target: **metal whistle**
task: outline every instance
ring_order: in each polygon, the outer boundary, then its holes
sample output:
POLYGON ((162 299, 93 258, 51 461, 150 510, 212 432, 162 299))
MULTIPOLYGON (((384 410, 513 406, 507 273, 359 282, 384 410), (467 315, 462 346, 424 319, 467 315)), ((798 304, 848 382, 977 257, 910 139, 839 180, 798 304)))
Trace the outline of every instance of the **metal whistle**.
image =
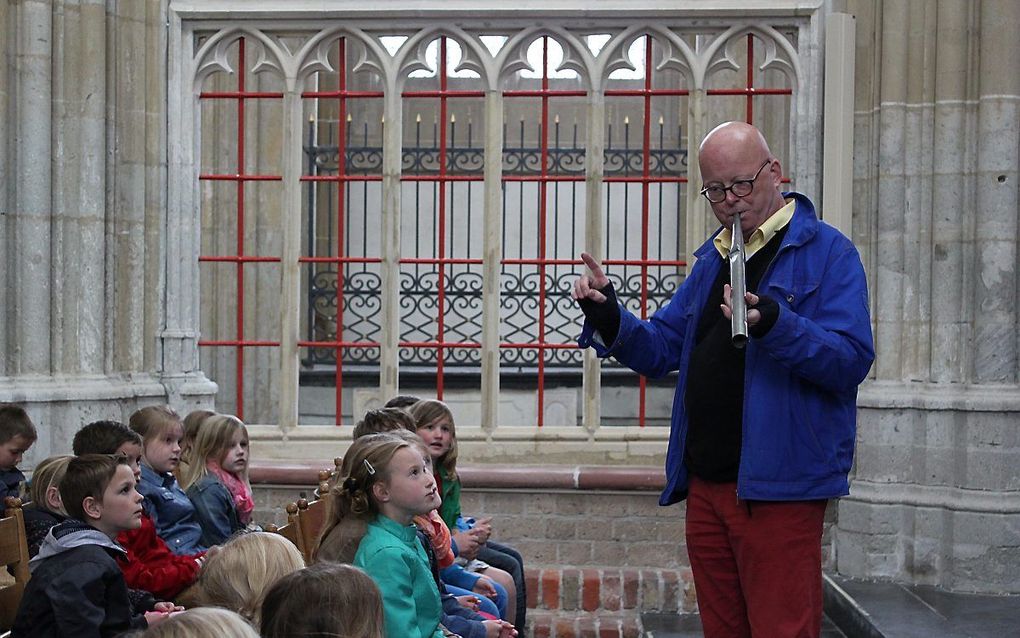
POLYGON ((747 311, 745 296, 746 291, 744 242, 741 227, 740 214, 735 214, 731 230, 732 239, 728 255, 730 274, 731 297, 730 301, 731 315, 731 341, 734 347, 743 348, 748 340, 747 311))

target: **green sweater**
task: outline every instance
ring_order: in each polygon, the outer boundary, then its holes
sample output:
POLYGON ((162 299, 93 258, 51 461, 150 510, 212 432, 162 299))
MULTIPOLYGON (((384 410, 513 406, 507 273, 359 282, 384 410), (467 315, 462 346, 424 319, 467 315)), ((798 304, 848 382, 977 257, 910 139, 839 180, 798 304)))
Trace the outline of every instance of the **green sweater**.
POLYGON ((404 526, 380 514, 376 520, 368 524, 367 531, 360 544, 353 563, 364 570, 377 583, 382 595, 387 638, 443 638, 439 626, 442 608, 438 590, 431 573, 426 555, 416 536, 416 528, 412 525, 404 526))
POLYGON ((453 533, 458 529, 456 525, 457 520, 461 515, 461 484, 459 478, 451 479, 445 471, 440 472, 442 473, 437 473, 436 477, 440 484, 440 488, 442 503, 439 512, 441 517, 453 533))

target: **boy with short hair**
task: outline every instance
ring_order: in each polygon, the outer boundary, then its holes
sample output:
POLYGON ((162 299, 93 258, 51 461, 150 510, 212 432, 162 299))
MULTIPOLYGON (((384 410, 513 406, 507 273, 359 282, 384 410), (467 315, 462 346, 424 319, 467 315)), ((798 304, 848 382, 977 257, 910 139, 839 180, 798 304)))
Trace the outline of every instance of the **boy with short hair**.
POLYGON ((155 603, 147 613, 137 613, 132 607, 124 577, 114 557, 125 552, 113 539, 121 532, 140 526, 142 496, 135 490, 136 483, 133 472, 123 457, 91 454, 72 459, 60 484, 61 501, 71 518, 53 527, 43 542, 38 555, 29 563, 33 573, 22 598, 12 630, 12 637, 19 638, 58 636, 74 638, 80 636, 111 637, 133 629, 140 629, 162 622, 175 608, 172 603, 155 603))
POLYGON ((22 486, 25 481, 25 476, 16 466, 21 462, 23 455, 36 441, 37 433, 34 425, 24 409, 18 405, 0 402, 0 507, 7 496, 20 497, 25 501, 28 495, 22 495, 22 486))
MULTIPOLYGON (((119 533, 116 541, 126 549, 126 556, 122 556, 119 561, 128 587, 146 591, 161 599, 175 599, 196 581, 205 553, 175 555, 157 534, 154 523, 150 517, 142 513, 140 527, 119 533)), ((141 473, 142 440, 139 434, 120 422, 104 420, 91 423, 85 426, 75 434, 72 445, 75 454, 122 454, 128 458, 128 462, 137 483, 141 473)))

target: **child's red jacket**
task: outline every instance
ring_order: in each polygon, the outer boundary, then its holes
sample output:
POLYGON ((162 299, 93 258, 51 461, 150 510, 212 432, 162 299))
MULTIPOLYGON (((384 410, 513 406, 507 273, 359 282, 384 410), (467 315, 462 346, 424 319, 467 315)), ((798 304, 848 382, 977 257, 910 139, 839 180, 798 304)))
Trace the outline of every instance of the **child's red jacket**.
POLYGON ((154 522, 148 515, 142 514, 140 529, 121 532, 115 540, 127 551, 126 557, 118 560, 128 587, 148 591, 158 598, 168 600, 172 599, 195 581, 200 568, 196 559, 202 556, 204 552, 192 555, 175 555, 156 533, 154 522))

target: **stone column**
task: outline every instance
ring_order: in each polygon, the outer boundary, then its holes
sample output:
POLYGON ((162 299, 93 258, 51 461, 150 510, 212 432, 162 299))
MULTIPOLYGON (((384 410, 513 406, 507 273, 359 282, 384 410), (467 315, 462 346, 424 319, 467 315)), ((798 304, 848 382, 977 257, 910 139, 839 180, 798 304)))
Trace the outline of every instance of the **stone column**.
POLYGON ((52 29, 53 39, 52 66, 55 77, 52 100, 52 121, 53 131, 51 245, 52 272, 50 345, 53 371, 65 374, 102 374, 107 366, 107 288, 113 286, 105 280, 107 247, 105 239, 107 132, 106 110, 107 94, 107 26, 105 5, 68 0, 54 4, 52 29))
POLYGON ((8 154, 11 158, 9 176, 12 181, 6 184, 9 206, 7 244, 4 255, 8 265, 8 304, 5 308, 8 324, 6 374, 13 376, 25 374, 48 375, 51 370, 50 344, 51 300, 51 249, 50 220, 52 200, 51 184, 52 148, 52 7, 46 0, 28 0, 12 7, 9 17, 16 35, 13 40, 13 127, 8 154))
POLYGON ((1020 455, 1017 323, 1017 167, 1020 160, 1020 75, 1002 71, 1020 66, 1020 45, 1012 32, 1020 21, 1020 5, 1006 0, 948 0, 935 4, 850 2, 858 23, 854 226, 870 279, 876 335, 875 379, 861 387, 857 455, 850 496, 840 500, 835 545, 837 570, 849 576, 882 577, 959 589, 1002 593, 1019 591, 1016 522, 1020 516, 1020 455))
MULTIPOLYGON (((168 389, 159 379, 156 335, 160 308, 170 304, 161 285, 162 241, 165 229, 166 31, 165 0, 110 4, 95 0, 28 1, 4 4, 0 12, 5 67, 0 90, 8 118, 0 128, 4 141, 0 153, 4 177, 3 272, 4 303, 0 400, 22 403, 39 427, 40 437, 22 467, 30 470, 36 460, 69 450, 71 435, 84 423, 101 418, 125 420, 140 405, 168 400, 168 389)), ((206 381, 198 393, 207 397, 215 389, 206 381)))

